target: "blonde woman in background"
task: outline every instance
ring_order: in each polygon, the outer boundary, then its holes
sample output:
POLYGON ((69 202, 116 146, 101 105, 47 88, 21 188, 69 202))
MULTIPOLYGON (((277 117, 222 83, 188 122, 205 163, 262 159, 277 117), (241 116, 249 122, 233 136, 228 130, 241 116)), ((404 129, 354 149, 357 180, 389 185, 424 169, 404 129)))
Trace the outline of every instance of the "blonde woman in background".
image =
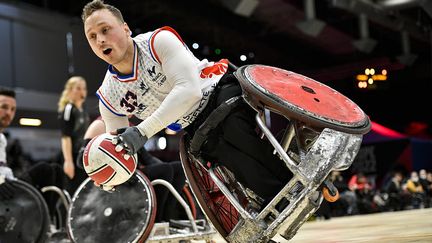
POLYGON ((58 110, 61 133, 61 143, 62 153, 64 161, 63 165, 63 169, 67 177, 66 188, 72 195, 80 184, 87 176, 84 170, 76 167, 75 163, 80 147, 82 146, 84 134, 89 125, 89 116, 83 106, 87 95, 87 88, 86 81, 83 77, 77 76, 73 76, 67 80, 63 91, 58 103, 58 110))

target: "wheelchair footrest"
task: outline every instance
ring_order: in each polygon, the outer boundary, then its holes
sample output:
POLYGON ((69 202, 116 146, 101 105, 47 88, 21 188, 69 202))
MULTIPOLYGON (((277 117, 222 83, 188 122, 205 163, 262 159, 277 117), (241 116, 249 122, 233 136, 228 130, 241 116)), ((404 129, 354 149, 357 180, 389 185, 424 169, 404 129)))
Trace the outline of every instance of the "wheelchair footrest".
POLYGON ((170 220, 170 222, 156 223, 153 227, 149 237, 146 242, 148 243, 183 242, 188 242, 192 240, 211 240, 217 233, 205 220, 201 219, 202 220, 196 220, 195 222, 197 226, 198 232, 193 232, 192 223, 188 220, 170 220))

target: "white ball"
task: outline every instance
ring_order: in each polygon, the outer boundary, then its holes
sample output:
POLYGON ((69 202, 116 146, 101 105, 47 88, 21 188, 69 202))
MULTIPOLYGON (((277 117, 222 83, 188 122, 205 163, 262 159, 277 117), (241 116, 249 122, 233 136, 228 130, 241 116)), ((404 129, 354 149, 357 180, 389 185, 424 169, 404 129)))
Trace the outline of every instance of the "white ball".
POLYGON ((118 152, 115 151, 115 146, 112 142, 112 139, 116 136, 109 133, 104 133, 93 138, 87 145, 84 151, 83 158, 83 165, 86 172, 92 180, 101 185, 112 186, 117 186, 127 181, 134 173, 137 166, 137 155, 129 156, 127 155, 125 149, 118 152))

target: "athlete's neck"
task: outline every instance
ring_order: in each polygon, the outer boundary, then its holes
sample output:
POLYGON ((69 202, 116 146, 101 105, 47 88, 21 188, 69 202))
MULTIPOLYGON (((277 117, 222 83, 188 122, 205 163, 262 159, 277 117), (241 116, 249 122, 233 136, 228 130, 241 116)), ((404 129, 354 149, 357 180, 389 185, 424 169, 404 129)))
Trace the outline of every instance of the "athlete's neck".
POLYGON ((134 61, 135 43, 130 38, 130 43, 128 48, 122 61, 114 65, 113 66, 114 70, 119 74, 123 76, 123 75, 127 75, 132 73, 133 71, 134 61))

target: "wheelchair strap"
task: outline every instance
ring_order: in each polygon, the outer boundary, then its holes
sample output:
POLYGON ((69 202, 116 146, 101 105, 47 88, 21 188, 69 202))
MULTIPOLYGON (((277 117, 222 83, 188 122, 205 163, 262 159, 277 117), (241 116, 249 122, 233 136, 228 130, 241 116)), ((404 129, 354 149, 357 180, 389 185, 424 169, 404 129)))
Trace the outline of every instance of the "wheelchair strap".
POLYGON ((210 114, 206 119, 195 132, 195 133, 190 143, 190 152, 193 154, 198 154, 200 150, 202 145, 207 139, 209 132, 218 126, 234 108, 238 106, 243 100, 241 96, 236 96, 227 100, 221 104, 213 111, 210 114))

